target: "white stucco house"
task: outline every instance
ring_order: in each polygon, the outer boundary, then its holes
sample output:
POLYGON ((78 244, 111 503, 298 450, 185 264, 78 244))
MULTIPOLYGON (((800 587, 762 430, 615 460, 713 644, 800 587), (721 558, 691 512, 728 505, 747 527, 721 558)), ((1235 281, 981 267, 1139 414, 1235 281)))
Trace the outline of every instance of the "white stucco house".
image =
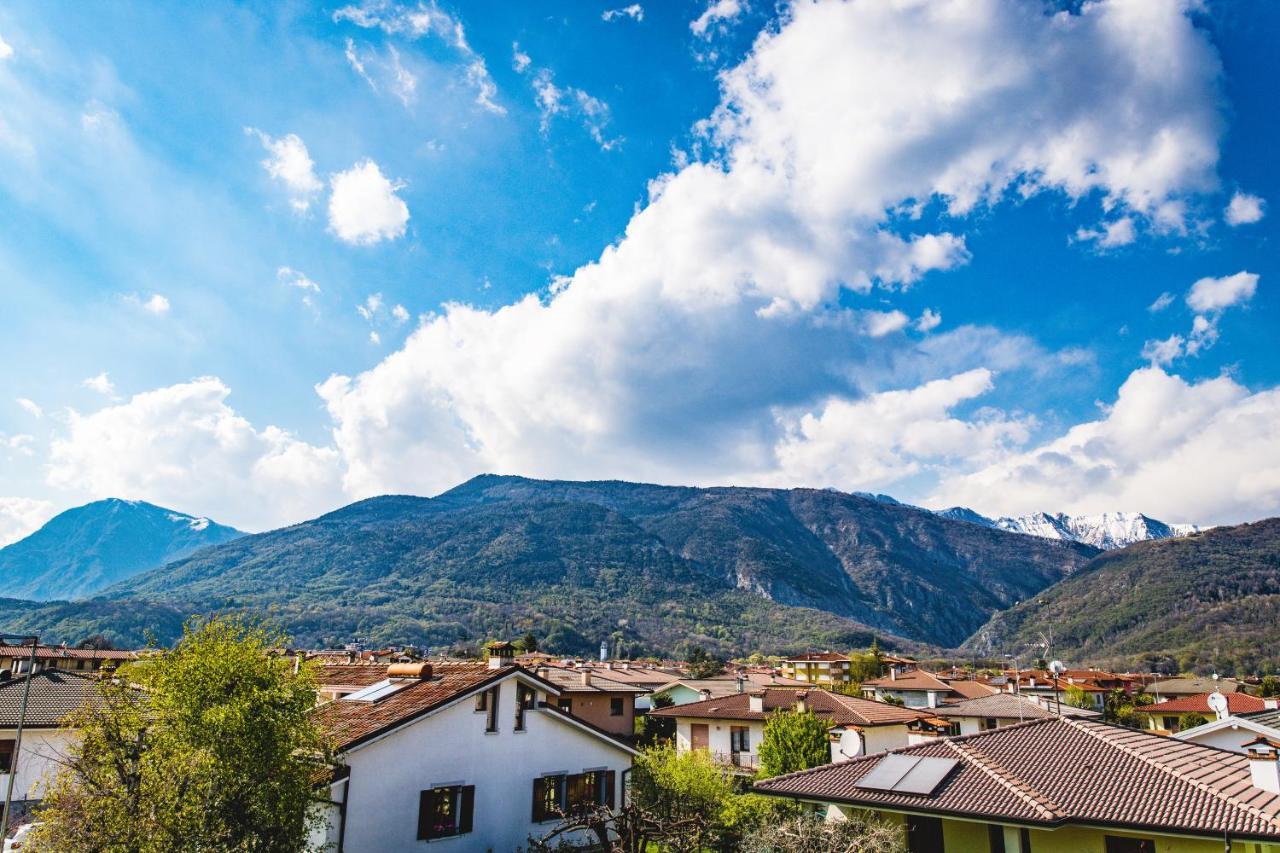
POLYGON ((733 694, 651 711, 650 715, 676 718, 676 749, 681 752, 696 749, 707 750, 718 763, 745 773, 753 773, 758 767, 758 749, 764 738, 764 726, 769 717, 780 712, 808 710, 830 722, 829 737, 833 762, 908 745, 908 723, 931 716, 926 713, 876 701, 815 689, 767 688, 746 693, 733 694))
POLYGON ((1220 719, 1214 719, 1202 725, 1174 733, 1173 738, 1241 753, 1246 752, 1246 745, 1260 736, 1280 743, 1280 710, 1269 709, 1262 712, 1241 715, 1233 714, 1220 719))
POLYGON ((511 852, 556 826, 560 811, 581 802, 618 806, 635 751, 629 744, 558 708, 559 687, 495 654, 487 663, 392 664, 381 679, 316 708, 317 720, 338 742, 341 762, 327 786, 328 805, 323 826, 311 841, 331 853, 389 853, 431 850, 511 852))

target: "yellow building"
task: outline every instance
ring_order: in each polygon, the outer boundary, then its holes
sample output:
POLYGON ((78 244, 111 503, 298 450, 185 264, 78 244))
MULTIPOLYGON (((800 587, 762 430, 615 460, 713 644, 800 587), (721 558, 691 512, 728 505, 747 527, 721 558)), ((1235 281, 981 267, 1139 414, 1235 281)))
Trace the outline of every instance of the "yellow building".
POLYGON ((850 659, 845 655, 829 651, 809 653, 785 660, 781 666, 781 672, 784 677, 816 685, 844 684, 851 682, 850 667, 850 659))
POLYGON ((857 811, 904 827, 912 853, 1280 853, 1280 745, 1258 740, 1243 755, 1187 743, 1172 747, 1169 738, 1099 722, 1055 717, 956 738, 940 738, 915 746, 764 780, 753 787, 757 792, 813 804, 838 821, 857 811))

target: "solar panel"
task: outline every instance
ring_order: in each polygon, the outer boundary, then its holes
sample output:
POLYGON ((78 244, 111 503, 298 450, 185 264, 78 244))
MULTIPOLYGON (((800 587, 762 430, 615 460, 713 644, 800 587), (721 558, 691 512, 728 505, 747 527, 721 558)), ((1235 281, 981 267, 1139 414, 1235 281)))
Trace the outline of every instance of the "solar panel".
POLYGON ((405 688, 414 682, 407 679, 394 681, 387 679, 363 688, 341 698, 346 701, 357 701, 376 702, 405 688))
POLYGON ((910 756, 897 754, 890 754, 883 757, 876 766, 856 783, 856 787, 867 789, 917 794, 931 794, 959 762, 955 759, 910 756))

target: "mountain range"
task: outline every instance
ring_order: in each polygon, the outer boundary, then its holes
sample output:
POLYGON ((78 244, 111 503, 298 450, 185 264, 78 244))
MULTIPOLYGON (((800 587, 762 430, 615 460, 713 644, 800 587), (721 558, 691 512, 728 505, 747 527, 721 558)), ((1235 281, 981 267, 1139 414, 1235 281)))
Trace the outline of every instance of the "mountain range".
POLYGON ((117 582, 183 557, 203 547, 226 542, 244 535, 241 531, 198 517, 142 502, 108 498, 60 513, 31 535, 0 549, 0 582, 5 595, 26 599, 71 599, 89 596, 117 582))
POLYGON ((1169 524, 1136 512, 1112 512, 1090 515, 1051 514, 1043 512, 1017 517, 988 518, 967 507, 954 507, 937 512, 940 516, 989 527, 1046 538, 1074 541, 1105 550, 1120 548, 1142 541, 1183 536, 1203 530, 1196 524, 1169 524))
POLYGON ((142 614, 161 626, 175 626, 188 613, 219 609, 270 611, 304 644, 360 637, 436 646, 531 630, 559 642, 565 651, 593 651, 606 636, 636 651, 671 652, 681 642, 697 642, 725 653, 854 645, 875 635, 897 643, 959 644, 990 617, 1082 568, 1098 551, 1080 543, 1019 536, 870 497, 812 489, 686 488, 618 482, 572 482, 482 475, 435 498, 388 496, 369 499, 293 527, 235 539, 124 580, 86 602, 0 603, 0 613, 12 622, 67 634, 102 632, 136 643, 142 614))

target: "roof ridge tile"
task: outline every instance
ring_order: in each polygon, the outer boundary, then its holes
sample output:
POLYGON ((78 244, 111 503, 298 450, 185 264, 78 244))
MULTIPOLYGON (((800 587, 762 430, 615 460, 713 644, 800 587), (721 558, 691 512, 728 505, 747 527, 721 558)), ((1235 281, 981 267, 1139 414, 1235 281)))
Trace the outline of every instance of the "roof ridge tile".
POLYGON ((1046 820, 1063 820, 1069 815, 1057 803, 994 759, 973 747, 971 743, 957 743, 957 739, 942 739, 947 746, 965 759, 977 769, 993 779, 1017 798, 1031 807, 1046 820))

